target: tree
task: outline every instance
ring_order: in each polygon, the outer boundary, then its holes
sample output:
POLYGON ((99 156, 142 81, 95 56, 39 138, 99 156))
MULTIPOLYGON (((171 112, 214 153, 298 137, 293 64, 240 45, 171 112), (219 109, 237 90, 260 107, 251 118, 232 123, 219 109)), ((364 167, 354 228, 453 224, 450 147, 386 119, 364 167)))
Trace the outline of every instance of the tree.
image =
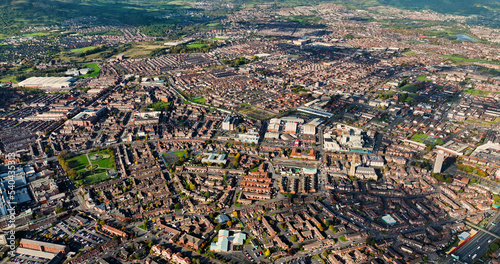
POLYGON ((329 254, 327 250, 326 249, 323 253, 323 255, 326 259, 327 258, 329 254))
POLYGON ((318 224, 317 227, 319 231, 324 231, 324 229, 322 225, 320 224, 318 224))
POLYGON ((261 215, 260 217, 259 215, 257 218, 258 221, 261 221, 262 219, 261 215))
POLYGON ((337 233, 337 229, 332 225, 329 225, 329 229, 332 231, 330 232, 337 233))
POLYGON ((500 247, 498 244, 494 243, 490 245, 491 252, 492 250, 493 252, 499 249, 500 247))
POLYGON ((269 257, 271 254, 270 249, 268 248, 264 251, 264 255, 267 257, 269 257))
POLYGON ((233 222, 231 221, 229 221, 226 223, 229 228, 233 225, 233 222))
POLYGON ((298 240, 296 235, 294 233, 290 238, 291 242, 296 243, 298 240))
POLYGON ((233 217, 237 218, 238 216, 238 212, 237 211, 233 211, 232 216, 233 214, 233 217))

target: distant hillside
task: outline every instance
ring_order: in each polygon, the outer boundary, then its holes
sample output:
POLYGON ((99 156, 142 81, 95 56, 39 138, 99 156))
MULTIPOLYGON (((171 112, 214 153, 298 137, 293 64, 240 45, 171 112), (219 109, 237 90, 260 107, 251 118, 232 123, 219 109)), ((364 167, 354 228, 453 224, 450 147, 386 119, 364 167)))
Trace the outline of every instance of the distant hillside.
MULTIPOLYGON (((174 25, 181 23, 192 23, 185 15, 190 6, 186 5, 187 1, 179 0, 174 1, 164 0, 1 0, 0 5, 0 36, 18 34, 19 30, 28 26, 49 25, 76 17, 89 16, 97 16, 103 18, 117 19, 123 23, 138 26, 147 26, 168 23, 174 25), (160 18, 166 15, 173 17, 166 21, 160 18)), ((351 7, 358 8, 382 4, 407 9, 431 9, 439 12, 465 15, 476 14, 483 14, 486 20, 499 19, 500 1, 495 0, 366 0, 332 0, 331 2, 343 3, 351 7)), ((231 2, 237 6, 244 4, 273 2, 278 4, 303 5, 316 4, 330 0, 275 0, 271 1, 259 0, 211 0, 217 2, 231 2)), ((220 11, 217 15, 224 15, 220 11)))

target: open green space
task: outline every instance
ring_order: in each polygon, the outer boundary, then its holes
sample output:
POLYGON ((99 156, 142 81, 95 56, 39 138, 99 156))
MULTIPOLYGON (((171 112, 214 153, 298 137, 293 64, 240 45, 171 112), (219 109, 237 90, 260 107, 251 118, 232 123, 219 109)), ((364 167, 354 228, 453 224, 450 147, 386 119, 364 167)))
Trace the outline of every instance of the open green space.
POLYGON ((414 93, 419 90, 420 90, 420 87, 417 86, 412 84, 408 84, 404 85, 404 86, 400 88, 400 90, 405 91, 410 93, 414 93))
POLYGON ((179 159, 185 155, 185 152, 183 151, 177 151, 175 152, 171 152, 163 154, 162 157, 164 161, 167 165, 173 163, 177 162, 179 159))
POLYGON ((209 44, 201 43, 194 43, 192 44, 187 44, 187 47, 190 48, 201 48, 205 47, 210 46, 209 44))
POLYGON ((449 54, 451 55, 441 55, 439 56, 447 58, 453 61, 453 63, 463 64, 466 63, 471 63, 480 61, 480 59, 472 59, 464 56, 453 54, 449 54))
POLYGON ((147 106, 155 111, 167 111, 169 108, 171 104, 171 102, 159 101, 147 106))
POLYGON ((424 81, 429 82, 433 80, 428 79, 427 76, 423 75, 421 76, 420 76, 416 79, 419 81, 424 81))
POLYGON ((99 169, 95 171, 99 171, 99 172, 85 177, 83 180, 83 184, 86 185, 91 185, 96 184, 103 181, 110 179, 111 178, 107 175, 106 170, 99 169))
POLYGON ((34 32, 32 33, 27 34, 24 36, 29 37, 34 37, 45 36, 49 34, 50 33, 44 32, 34 32))
POLYGON ((5 83, 10 82, 14 83, 18 83, 17 79, 16 81, 16 76, 12 75, 10 76, 6 76, 0 79, 0 82, 5 83))
POLYGON ((89 163, 87 157, 84 155, 81 155, 73 157, 67 160, 70 167, 76 170, 77 172, 81 172, 85 171, 87 166, 89 166, 89 163))
POLYGON ((402 53, 405 53, 403 54, 410 55, 415 55, 417 54, 413 51, 409 50, 402 53))
POLYGON ((94 151, 88 154, 89 160, 85 154, 69 158, 67 161, 69 168, 65 168, 65 170, 68 174, 72 180, 80 184, 86 185, 90 185, 98 183, 109 179, 110 178, 107 174, 107 170, 115 168, 115 158, 114 153, 112 149, 106 149, 102 150, 94 151))
POLYGON ((71 52, 76 53, 84 53, 82 52, 93 50, 97 48, 96 46, 87 46, 89 47, 84 47, 75 49, 71 49, 71 52))
POLYGON ((205 103, 207 99, 202 97, 194 97, 190 99, 192 100, 190 101, 192 101, 196 103, 203 104, 205 103))
POLYGON ((90 159, 90 161, 93 165, 97 165, 101 168, 106 168, 110 169, 115 167, 114 153, 112 150, 104 149, 105 150, 100 150, 96 152, 90 152, 88 155, 90 159))
POLYGON ((444 142, 440 139, 435 137, 429 136, 425 134, 418 133, 414 135, 413 135, 411 139, 412 140, 417 142, 429 144, 433 144, 442 145, 443 143, 444 142))
POLYGON ((485 91, 472 88, 468 88, 470 89, 464 90, 461 92, 477 96, 486 96, 490 94, 492 92, 490 91, 485 91))
POLYGON ((88 67, 94 69, 90 73, 85 75, 81 75, 81 77, 98 77, 100 73, 100 67, 95 63, 91 63, 89 64, 84 64, 83 67, 88 67))

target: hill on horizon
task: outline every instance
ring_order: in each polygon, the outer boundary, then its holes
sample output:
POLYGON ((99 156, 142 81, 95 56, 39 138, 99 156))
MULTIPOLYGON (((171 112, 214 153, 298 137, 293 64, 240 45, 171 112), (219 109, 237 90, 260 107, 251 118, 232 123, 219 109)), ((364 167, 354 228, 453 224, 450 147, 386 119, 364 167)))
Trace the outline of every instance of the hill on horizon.
MULTIPOLYGON (((186 22, 185 10, 198 11, 203 11, 194 9, 186 1, 180 0, 173 1, 167 0, 50 0, 5 0, 0 2, 0 37, 18 34, 20 29, 31 26, 52 25, 72 18, 90 16, 96 16, 101 18, 116 19, 123 23, 138 26, 148 26, 152 24, 167 23, 173 24, 186 22), (159 17, 173 14, 177 20, 162 21, 159 17)), ((481 15, 488 20, 498 20, 500 8, 500 1, 496 0, 375 0, 313 0, 309 1, 293 0, 275 0, 271 1, 255 0, 212 0, 216 2, 230 2, 236 5, 258 3, 272 3, 297 6, 315 4, 322 2, 331 2, 343 4, 353 8, 360 8, 379 5, 387 5, 399 8, 415 10, 428 9, 443 13, 462 15, 481 15)), ((224 9, 218 13, 223 16, 224 9)))

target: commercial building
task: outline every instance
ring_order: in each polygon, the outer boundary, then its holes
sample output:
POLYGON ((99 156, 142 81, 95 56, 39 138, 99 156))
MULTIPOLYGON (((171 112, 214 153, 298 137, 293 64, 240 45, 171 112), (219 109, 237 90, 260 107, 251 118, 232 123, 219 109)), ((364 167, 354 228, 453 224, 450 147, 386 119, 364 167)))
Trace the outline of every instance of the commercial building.
POLYGON ((385 223, 389 225, 393 225, 397 223, 397 221, 390 215, 388 214, 384 216, 383 215, 382 219, 385 223))
POLYGON ((152 111, 150 112, 133 112, 130 119, 129 123, 132 125, 151 125, 158 124, 161 113, 161 111, 152 111))
POLYGON ((312 108, 304 107, 299 107, 297 110, 301 112, 308 113, 308 114, 312 114, 323 117, 328 118, 330 118, 334 116, 335 115, 324 111, 318 110, 312 108))
POLYGON ((51 243, 28 239, 22 239, 21 238, 20 243, 19 247, 45 252, 56 253, 56 254, 60 252, 63 253, 67 253, 67 247, 64 245, 62 245, 51 243))
POLYGON ((69 90, 73 84, 75 80, 71 77, 32 77, 18 83, 18 87, 25 87, 36 88, 50 92, 56 92, 58 91, 69 90))
POLYGON ((204 158, 202 158, 202 163, 211 163, 224 164, 227 162, 226 155, 226 154, 208 153, 203 153, 204 158))
POLYGON ((93 126, 99 119, 101 117, 106 113, 107 109, 103 107, 103 108, 100 109, 96 111, 94 110, 85 110, 81 112, 65 123, 69 125, 86 126, 93 126))

